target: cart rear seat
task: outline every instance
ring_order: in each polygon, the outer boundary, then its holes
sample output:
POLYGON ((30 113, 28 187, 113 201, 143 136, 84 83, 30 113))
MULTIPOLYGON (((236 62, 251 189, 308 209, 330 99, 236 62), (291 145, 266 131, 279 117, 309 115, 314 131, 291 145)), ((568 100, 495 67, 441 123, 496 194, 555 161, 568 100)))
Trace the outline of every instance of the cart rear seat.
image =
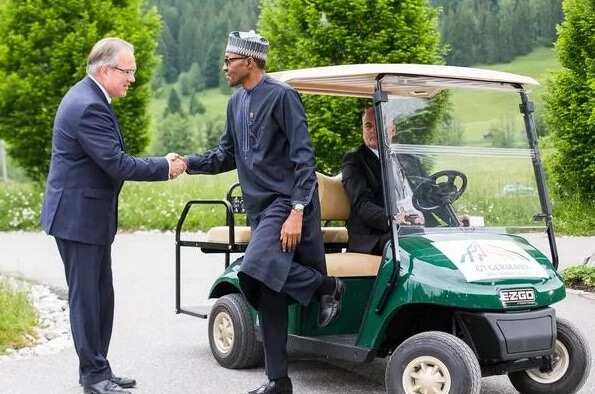
MULTIPOLYGON (((350 204, 348 198, 343 189, 340 175, 332 177, 317 173, 319 188, 319 197, 321 208, 321 221, 338 220, 344 221, 349 217, 350 209, 350 204)), ((346 247, 348 237, 347 230, 345 227, 325 226, 321 227, 324 244, 339 244, 346 247)), ((210 229, 207 233, 206 242, 215 243, 221 243, 225 244, 229 243, 229 226, 218 226, 210 229)), ((247 244, 250 240, 250 226, 234 226, 234 244, 247 244)))
MULTIPOLYGON (((345 221, 349 218, 350 210, 350 203, 343 187, 340 174, 332 177, 317 172, 317 177, 319 188, 319 197, 321 209, 321 222, 338 221, 345 221)), ((347 252, 349 253, 326 253, 326 259, 328 275, 340 277, 357 277, 376 276, 381 262, 381 256, 347 252)), ((348 233, 346 228, 342 226, 326 226, 321 226, 323 241, 328 250, 330 245, 334 245, 331 250, 346 248, 348 239, 348 233)), ((210 228, 207 234, 207 242, 229 244, 229 227, 225 226, 210 228)), ((247 245, 250 240, 251 232, 249 226, 234 226, 234 245, 247 245)))

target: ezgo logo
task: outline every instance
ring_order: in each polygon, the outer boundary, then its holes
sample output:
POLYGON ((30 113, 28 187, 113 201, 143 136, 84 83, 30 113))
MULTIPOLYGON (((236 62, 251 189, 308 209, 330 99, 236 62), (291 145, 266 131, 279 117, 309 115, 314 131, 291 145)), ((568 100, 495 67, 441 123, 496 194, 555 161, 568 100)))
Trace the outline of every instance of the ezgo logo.
POLYGON ((523 289, 509 289, 500 291, 500 300, 504 306, 527 305, 535 304, 535 294, 534 289, 528 288, 523 289))

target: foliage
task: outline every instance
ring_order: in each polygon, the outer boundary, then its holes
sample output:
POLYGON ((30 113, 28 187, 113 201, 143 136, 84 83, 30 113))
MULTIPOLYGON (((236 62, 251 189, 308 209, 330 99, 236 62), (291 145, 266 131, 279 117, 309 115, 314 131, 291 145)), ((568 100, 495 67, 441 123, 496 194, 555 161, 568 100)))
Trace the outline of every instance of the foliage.
POLYGON ((435 133, 433 143, 440 145, 452 145, 454 146, 461 145, 463 141, 463 137, 465 133, 464 126, 457 120, 451 116, 445 116, 445 118, 442 122, 440 127, 437 128, 437 132, 435 133))
MULTIPOLYGON (((425 0, 405 0, 396 2, 356 0, 262 0, 259 24, 260 33, 271 42, 268 59, 269 70, 276 70, 342 64, 373 63, 441 63, 439 37, 437 30, 437 12, 429 7, 425 0)), ((346 150, 357 145, 357 141, 361 141, 361 112, 368 103, 363 100, 309 96, 304 98, 312 139, 317 152, 317 162, 320 169, 331 172, 338 172, 342 157, 346 150)))
POLYGON ((595 29, 595 0, 564 0, 565 21, 561 24, 559 39, 556 44, 558 56, 564 69, 556 73, 549 86, 546 98, 546 119, 550 130, 551 144, 557 148, 546 163, 551 176, 551 182, 554 193, 561 198, 576 198, 587 203, 595 201, 595 127, 595 29))
POLYGON ((563 278, 564 282, 567 287, 576 288, 580 289, 585 290, 595 291, 595 266, 583 265, 576 265, 565 269, 561 274, 563 278))
POLYGON ((42 185, 38 183, 15 183, 11 182, 5 183, 0 182, 0 231, 29 230, 39 230, 39 216, 41 208, 43 193, 42 185))
POLYGON ((184 115, 184 110, 183 112, 181 101, 176 89, 173 87, 170 91, 168 98, 167 105, 164 115, 165 117, 169 114, 177 114, 184 115))
POLYGON ((9 152, 33 179, 42 179, 47 175, 51 149, 51 137, 53 117, 62 97, 71 86, 85 75, 85 59, 93 44, 105 36, 119 36, 131 42, 136 48, 135 53, 139 70, 136 77, 136 83, 128 93, 128 97, 115 103, 128 152, 134 154, 143 150, 148 141, 147 131, 148 117, 146 109, 150 95, 149 83, 157 60, 154 54, 159 27, 158 15, 154 9, 142 13, 143 0, 36 0, 22 1, 10 0, 0 10, 0 114, 0 137, 8 142, 9 152))
POLYGON ((510 148, 514 146, 515 142, 515 135, 523 134, 515 130, 515 120, 509 116, 503 118, 496 124, 489 128, 489 132, 483 137, 490 140, 493 147, 506 148, 510 148))
POLYGON ((37 313, 28 298, 25 292, 16 290, 0 279, 0 355, 8 348, 19 348, 28 345, 30 341, 26 338, 34 335, 34 330, 38 320, 37 313))
POLYGON ((572 235, 595 235, 595 215, 592 214, 595 212, 595 201, 587 202, 582 201, 575 197, 571 197, 560 199, 559 197, 553 196, 552 200, 554 221, 555 229, 557 233, 572 235))
POLYGON ((202 0, 198 2, 194 0, 149 0, 150 4, 157 6, 163 18, 164 23, 162 36, 160 38, 158 50, 162 58, 161 74, 165 77, 167 82, 174 82, 179 74, 188 71, 195 62, 202 71, 205 78, 205 87, 210 88, 219 86, 219 74, 221 74, 221 63, 229 32, 235 30, 246 30, 255 29, 258 10, 258 0, 227 0, 223 2, 219 0, 202 0))
POLYGON ((189 108, 189 113, 192 115, 203 114, 207 111, 205 107, 200 100, 197 94, 193 94, 190 101, 189 108))
POLYGON ((217 146, 224 129, 225 125, 225 118, 222 116, 217 116, 207 120, 200 126, 200 133, 204 139, 204 149, 209 149, 217 146))
POLYGON ((180 87, 181 93, 185 96, 191 95, 195 92, 205 89, 205 79, 203 75, 202 71, 198 63, 193 63, 189 71, 180 74, 178 79, 180 87))
POLYGON ((158 125, 157 136, 157 143, 153 153, 160 155, 164 155, 171 152, 181 153, 189 153, 194 152, 197 145, 197 138, 196 133, 190 122, 189 118, 176 113, 168 114, 158 125))
POLYGON ((555 27, 562 19, 561 0, 431 0, 432 4, 441 8, 440 29, 443 40, 450 49, 446 56, 447 64, 467 66, 479 63, 490 64, 501 62, 508 62, 517 56, 527 54, 534 48, 540 46, 551 46, 555 40, 556 32, 555 27))

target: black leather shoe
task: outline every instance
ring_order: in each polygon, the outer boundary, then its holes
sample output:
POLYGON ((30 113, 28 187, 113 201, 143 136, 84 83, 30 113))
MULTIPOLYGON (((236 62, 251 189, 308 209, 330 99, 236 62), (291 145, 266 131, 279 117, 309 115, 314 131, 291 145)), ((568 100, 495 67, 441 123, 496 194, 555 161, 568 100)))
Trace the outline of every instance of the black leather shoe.
POLYGON ((113 376, 109 379, 111 382, 116 384, 122 388, 134 388, 136 385, 136 380, 131 378, 114 376, 112 375, 113 376))
POLYGON ((339 316, 341 308, 341 302, 344 291, 344 284, 340 279, 335 277, 335 287, 334 291, 330 294, 325 294, 320 297, 320 302, 319 319, 318 323, 320 327, 326 327, 331 323, 339 316))
POLYGON ((248 394, 292 394, 293 392, 291 380, 286 377, 272 380, 256 389, 248 392, 248 394))
POLYGON ((124 391, 121 387, 109 380, 104 380, 97 383, 89 385, 84 385, 84 393, 87 394, 132 394, 128 391, 124 391))

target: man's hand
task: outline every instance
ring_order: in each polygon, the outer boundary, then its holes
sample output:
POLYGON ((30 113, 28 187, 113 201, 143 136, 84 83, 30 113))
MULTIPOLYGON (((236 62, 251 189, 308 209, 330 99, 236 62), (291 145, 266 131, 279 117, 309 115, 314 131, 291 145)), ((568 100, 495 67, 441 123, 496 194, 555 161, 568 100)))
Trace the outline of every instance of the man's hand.
POLYGON ((280 238, 282 250, 283 252, 287 252, 295 250, 296 246, 300 242, 301 238, 302 225, 303 219, 303 211, 292 209, 288 217, 284 223, 281 230, 280 238))
POLYGON ((170 179, 174 179, 186 171, 187 167, 186 162, 183 157, 175 153, 170 153, 165 156, 170 165, 170 171, 169 175, 170 179))

